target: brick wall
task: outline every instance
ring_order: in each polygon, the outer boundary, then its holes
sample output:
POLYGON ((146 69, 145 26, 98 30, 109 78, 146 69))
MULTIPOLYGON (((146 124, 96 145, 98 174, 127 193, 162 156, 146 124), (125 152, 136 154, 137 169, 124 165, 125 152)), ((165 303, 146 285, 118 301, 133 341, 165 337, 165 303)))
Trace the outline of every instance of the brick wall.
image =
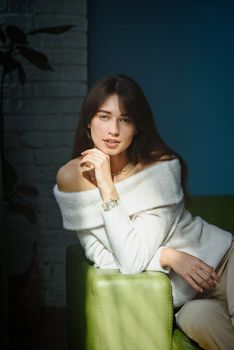
POLYGON ((40 286, 43 305, 60 306, 65 305, 65 254, 66 246, 77 240, 73 233, 63 230, 60 214, 52 192, 56 174, 59 167, 70 159, 79 108, 87 88, 87 11, 86 0, 26 0, 22 1, 4 0, 0 4, 1 22, 7 24, 17 25, 26 31, 42 27, 69 24, 76 26, 67 32, 56 36, 45 34, 34 35, 30 39, 30 46, 46 54, 55 71, 42 71, 22 60, 27 77, 27 83, 22 87, 13 76, 4 91, 5 109, 5 152, 9 160, 17 169, 20 183, 30 185, 38 189, 39 193, 35 203, 38 218, 36 223, 32 224, 23 215, 7 213, 8 270, 10 274, 23 274, 29 265, 32 255, 32 244, 35 239, 38 243, 38 255, 40 279, 40 286))

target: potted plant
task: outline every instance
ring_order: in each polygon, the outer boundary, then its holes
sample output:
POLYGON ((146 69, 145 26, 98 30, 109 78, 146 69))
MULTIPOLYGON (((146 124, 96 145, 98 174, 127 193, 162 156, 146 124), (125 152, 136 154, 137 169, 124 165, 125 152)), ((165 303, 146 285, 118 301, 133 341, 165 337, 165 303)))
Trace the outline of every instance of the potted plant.
MULTIPOLYGON (((26 81, 26 72, 21 62, 18 58, 23 58, 42 71, 54 70, 45 54, 31 47, 29 43, 29 37, 39 34, 59 35, 71 29, 74 25, 68 25, 38 28, 27 33, 19 27, 14 25, 9 25, 0 27, 0 72, 1 76, 0 85, 0 191, 1 195, 0 206, 1 231, 0 236, 0 242, 1 246, 0 255, 1 270, 0 271, 2 302, 3 307, 2 311, 4 326, 6 327, 8 323, 8 311, 6 305, 8 304, 7 295, 7 274, 5 254, 5 231, 4 218, 7 211, 16 212, 24 216, 32 223, 36 222, 36 212, 31 199, 38 195, 37 190, 33 187, 26 184, 19 183, 18 175, 16 170, 10 162, 8 161, 4 151, 4 101, 5 91, 10 83, 9 76, 15 73, 22 87, 26 81)), ((32 311, 27 309, 27 302, 28 292, 25 288, 33 288, 34 296, 31 295, 31 305, 34 301, 35 308, 39 307, 38 299, 38 292, 35 293, 35 277, 38 272, 36 258, 36 241, 32 249, 33 254, 31 262, 24 276, 24 287, 22 288, 21 299, 18 305, 18 314, 25 316, 25 323, 21 324, 22 328, 29 329, 34 328, 39 319, 35 318, 34 323, 26 317, 32 311), (35 300, 32 300, 33 296, 35 300)), ((6 330, 5 334, 9 333, 6 330)))

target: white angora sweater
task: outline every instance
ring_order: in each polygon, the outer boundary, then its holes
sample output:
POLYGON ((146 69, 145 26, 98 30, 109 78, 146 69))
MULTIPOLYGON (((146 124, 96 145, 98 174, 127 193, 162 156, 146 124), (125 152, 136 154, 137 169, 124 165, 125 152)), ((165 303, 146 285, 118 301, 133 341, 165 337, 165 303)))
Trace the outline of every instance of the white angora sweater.
POLYGON ((81 192, 61 192, 55 184, 54 189, 54 194, 61 211, 64 229, 77 231, 77 235, 88 259, 98 268, 119 269, 122 273, 129 274, 137 273, 146 270, 161 271, 167 273, 171 279, 172 285, 174 306, 179 306, 192 299, 196 296, 196 291, 191 287, 178 275, 172 270, 162 268, 160 264, 160 249, 165 246, 174 248, 196 256, 215 268, 230 247, 232 239, 232 234, 206 222, 201 217, 193 217, 184 207, 183 193, 180 176, 181 171, 178 159, 160 162, 126 179, 115 184, 120 197, 120 205, 110 211, 103 211, 101 197, 98 189, 81 192))

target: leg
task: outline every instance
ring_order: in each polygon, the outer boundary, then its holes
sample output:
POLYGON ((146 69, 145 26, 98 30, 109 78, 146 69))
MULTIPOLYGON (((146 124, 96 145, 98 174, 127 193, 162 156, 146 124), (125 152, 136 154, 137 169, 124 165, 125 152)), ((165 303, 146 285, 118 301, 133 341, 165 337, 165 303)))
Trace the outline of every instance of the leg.
POLYGON ((233 327, 234 327, 234 245, 233 247, 228 261, 226 269, 227 269, 226 275, 227 273, 226 284, 226 289, 228 306, 229 312, 231 319, 233 327))
POLYGON ((176 322, 178 326, 186 335, 199 344, 199 346, 206 350, 229 350, 233 348, 234 340, 234 333, 229 314, 227 304, 221 301, 212 299, 198 299, 187 303, 180 309, 176 315, 176 322))

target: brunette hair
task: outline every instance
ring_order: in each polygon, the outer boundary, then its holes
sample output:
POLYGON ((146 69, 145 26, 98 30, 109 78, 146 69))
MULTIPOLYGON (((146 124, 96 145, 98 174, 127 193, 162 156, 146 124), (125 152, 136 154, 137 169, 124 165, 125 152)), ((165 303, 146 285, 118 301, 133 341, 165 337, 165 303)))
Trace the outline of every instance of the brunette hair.
POLYGON ((156 126, 151 108, 140 86, 131 78, 123 74, 109 75, 97 81, 89 91, 83 102, 81 107, 78 125, 75 137, 73 152, 73 158, 77 157, 86 149, 94 147, 90 135, 90 131, 88 126, 99 108, 109 96, 116 94, 119 99, 120 109, 131 118, 136 127, 137 131, 132 142, 127 151, 129 161, 135 164, 139 162, 146 164, 160 160, 169 160, 175 158, 179 159, 181 166, 181 180, 186 200, 188 197, 188 193, 186 184, 187 174, 187 167, 185 162, 182 157, 168 146, 161 137, 156 126))

